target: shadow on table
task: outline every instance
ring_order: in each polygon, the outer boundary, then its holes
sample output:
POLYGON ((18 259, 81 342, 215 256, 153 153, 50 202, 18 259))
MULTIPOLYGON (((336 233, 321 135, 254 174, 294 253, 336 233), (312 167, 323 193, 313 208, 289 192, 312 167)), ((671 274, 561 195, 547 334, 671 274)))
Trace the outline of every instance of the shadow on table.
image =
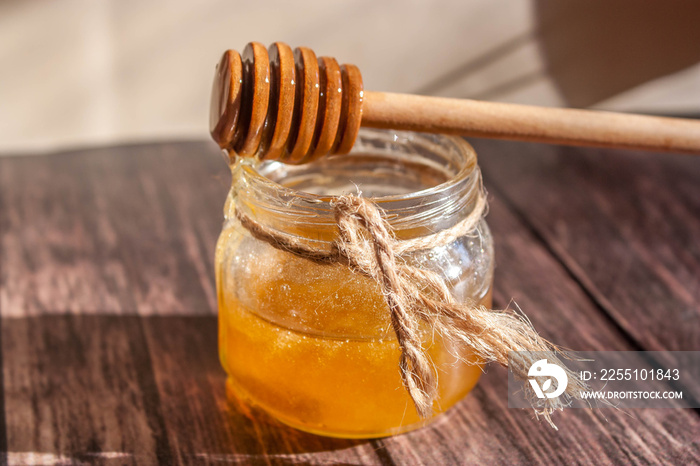
POLYGON ((224 373, 218 361, 216 316, 63 315, 4 319, 2 332, 4 353, 6 417, 9 432, 23 435, 12 435, 10 448, 14 451, 64 455, 69 458, 83 458, 110 453, 169 462, 174 459, 234 462, 256 462, 272 457, 279 463, 304 461, 305 457, 322 460, 325 452, 336 462, 345 460, 356 463, 374 448, 371 441, 331 439, 304 433, 282 425, 260 410, 227 398, 224 373))

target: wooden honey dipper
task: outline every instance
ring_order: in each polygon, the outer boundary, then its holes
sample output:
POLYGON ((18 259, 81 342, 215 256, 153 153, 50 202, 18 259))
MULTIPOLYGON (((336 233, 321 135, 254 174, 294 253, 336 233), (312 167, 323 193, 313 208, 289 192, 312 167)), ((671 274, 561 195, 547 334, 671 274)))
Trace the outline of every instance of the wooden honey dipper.
POLYGON ((686 119, 637 115, 587 110, 553 108, 364 91, 360 71, 353 65, 339 65, 334 58, 316 56, 312 50, 302 47, 293 50, 287 45, 276 41, 268 50, 260 43, 250 42, 241 55, 232 50, 226 51, 218 65, 212 91, 210 133, 221 148, 240 155, 297 164, 309 162, 330 153, 343 154, 350 150, 356 138, 360 125, 369 127, 573 145, 626 148, 695 153, 700 153, 700 122, 686 119))

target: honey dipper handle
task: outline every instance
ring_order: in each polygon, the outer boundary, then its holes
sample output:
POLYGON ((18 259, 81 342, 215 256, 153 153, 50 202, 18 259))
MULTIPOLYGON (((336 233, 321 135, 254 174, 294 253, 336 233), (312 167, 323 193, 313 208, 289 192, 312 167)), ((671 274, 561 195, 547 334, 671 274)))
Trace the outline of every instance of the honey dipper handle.
POLYGON ((686 119, 625 114, 590 110, 550 108, 511 104, 365 91, 362 115, 362 126, 442 133, 465 136, 493 138, 572 145, 626 148, 693 153, 700 154, 700 121, 686 119))

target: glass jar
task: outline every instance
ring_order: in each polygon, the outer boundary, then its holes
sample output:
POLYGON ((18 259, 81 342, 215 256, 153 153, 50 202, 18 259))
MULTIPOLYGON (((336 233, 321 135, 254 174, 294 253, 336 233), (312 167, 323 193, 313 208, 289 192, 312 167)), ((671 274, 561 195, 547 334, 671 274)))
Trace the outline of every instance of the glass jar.
MULTIPOLYGON (((310 164, 294 166, 239 158, 232 167, 233 183, 225 208, 225 222, 216 250, 216 272, 219 308, 219 348, 221 362, 228 375, 227 388, 230 394, 257 405, 285 424, 316 434, 348 438, 382 437, 416 429, 432 419, 420 419, 402 382, 399 367, 400 350, 391 326, 388 307, 376 282, 339 264, 321 265, 281 250, 253 237, 236 219, 237 208, 261 224, 327 250, 337 233, 330 201, 337 195, 360 191, 379 205, 398 239, 417 238, 453 226, 471 212, 482 187, 475 151, 463 139, 425 134, 362 129, 350 155, 327 157, 310 164)), ((491 234, 483 218, 474 230, 449 244, 401 255, 409 264, 439 272, 458 301, 473 300, 490 307, 494 260, 491 234)), ((482 369, 468 349, 455 347, 424 327, 424 349, 431 357, 438 378, 438 396, 433 408, 436 415, 450 408, 475 386, 482 369)))

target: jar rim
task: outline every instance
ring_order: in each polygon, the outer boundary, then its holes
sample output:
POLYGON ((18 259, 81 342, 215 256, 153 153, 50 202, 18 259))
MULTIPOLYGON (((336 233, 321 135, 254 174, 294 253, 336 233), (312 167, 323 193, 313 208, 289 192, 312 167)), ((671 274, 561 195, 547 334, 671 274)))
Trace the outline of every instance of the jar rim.
POLYGON ((407 229, 418 222, 422 224, 431 223, 434 229, 446 228, 460 219, 455 216, 468 215, 473 209, 473 205, 479 191, 483 189, 475 151, 469 143, 458 137, 401 131, 370 129, 362 128, 351 154, 329 157, 307 165, 288 165, 278 162, 257 162, 240 158, 234 166, 234 192, 237 174, 241 181, 236 193, 238 207, 251 211, 267 210, 295 222, 309 220, 315 217, 314 224, 334 224, 331 202, 340 194, 315 193, 283 184, 293 174, 313 170, 321 172, 334 165, 358 163, 363 155, 367 157, 384 158, 394 164, 395 171, 412 164, 418 176, 423 176, 421 170, 432 171, 432 176, 444 176, 442 181, 424 188, 401 193, 367 196, 381 208, 384 215, 394 229, 407 229))

